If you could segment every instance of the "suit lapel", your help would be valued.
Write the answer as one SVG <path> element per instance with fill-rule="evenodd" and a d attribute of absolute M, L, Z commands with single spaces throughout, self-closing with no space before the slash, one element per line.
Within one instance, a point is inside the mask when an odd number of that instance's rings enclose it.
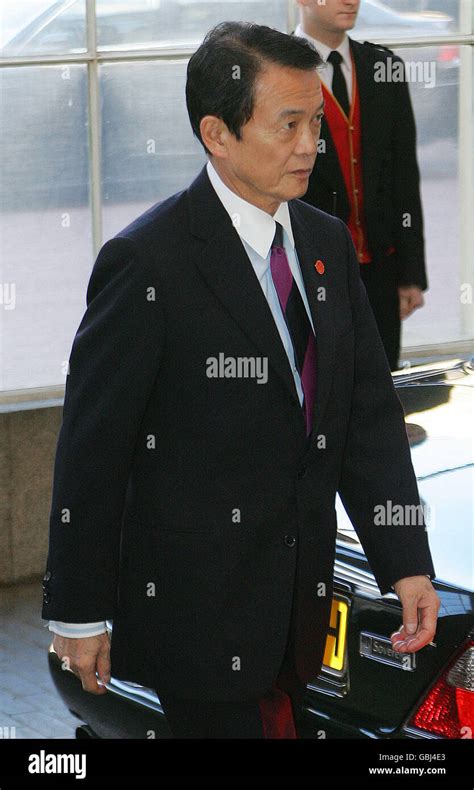
<path fill-rule="evenodd" d="M 376 155 L 379 145 L 378 125 L 374 121 L 374 113 L 377 113 L 377 99 L 376 84 L 374 79 L 373 62 L 363 45 L 350 39 L 350 45 L 354 60 L 357 79 L 357 89 L 359 93 L 361 132 L 362 168 L 364 195 L 364 200 L 368 202 L 374 182 L 372 175 L 373 169 L 378 160 Z"/>
<path fill-rule="evenodd" d="M 206 242 L 195 262 L 210 288 L 242 330 L 268 362 L 292 396 L 297 394 L 289 362 L 271 311 L 248 256 L 228 215 L 211 184 L 205 166 L 189 188 L 188 193 L 192 233 Z M 335 329 L 330 291 L 326 286 L 327 274 L 317 275 L 314 265 L 319 256 L 316 232 L 310 233 L 296 201 L 288 201 L 296 248 L 316 334 L 317 371 L 315 404 L 313 418 L 312 445 L 329 396 L 334 364 L 334 343 Z M 326 299 L 322 301 L 320 288 L 326 288 Z M 304 429 L 304 415 L 301 411 L 301 422 Z"/>
<path fill-rule="evenodd" d="M 318 153 L 315 166 L 310 177 L 310 181 L 314 179 L 316 181 L 321 178 L 325 181 L 336 194 L 336 199 L 340 201 L 342 195 L 347 200 L 345 183 L 339 161 L 326 118 L 323 116 L 320 139 L 325 145 L 325 150 Z"/>
<path fill-rule="evenodd" d="M 191 218 L 191 230 L 193 234 L 207 240 L 202 252 L 195 261 L 208 285 L 246 335 L 268 361 L 290 394 L 297 394 L 287 356 L 269 306 L 251 263 L 236 230 L 210 182 L 205 167 L 188 189 Z"/>

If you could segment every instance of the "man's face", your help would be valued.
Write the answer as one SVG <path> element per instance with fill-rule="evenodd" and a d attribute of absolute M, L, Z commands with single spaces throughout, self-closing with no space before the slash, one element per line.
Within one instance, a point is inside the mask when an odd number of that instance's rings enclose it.
<path fill-rule="evenodd" d="M 300 197 L 307 191 L 309 175 L 315 163 L 321 124 L 323 101 L 321 82 L 316 70 L 308 71 L 268 64 L 257 79 L 253 114 L 251 118 L 242 128 L 240 142 L 226 130 L 224 136 L 225 156 L 213 157 L 213 163 L 226 184 L 243 198 L 271 214 L 275 212 L 281 202 Z"/>
<path fill-rule="evenodd" d="M 352 29 L 355 25 L 360 4 L 360 0 L 327 0 L 323 3 L 318 2 L 318 0 L 305 0 L 300 4 L 306 8 L 306 13 L 309 19 L 314 21 L 321 29 L 331 33 L 340 33 Z"/>

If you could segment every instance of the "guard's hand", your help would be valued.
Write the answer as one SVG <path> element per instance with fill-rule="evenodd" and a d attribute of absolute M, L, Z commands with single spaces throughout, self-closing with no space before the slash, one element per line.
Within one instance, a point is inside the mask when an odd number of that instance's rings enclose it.
<path fill-rule="evenodd" d="M 392 647 L 396 652 L 405 653 L 414 653 L 432 641 L 435 635 L 438 611 L 440 606 L 440 600 L 429 579 L 425 576 L 412 576 L 400 579 L 393 585 L 403 607 L 403 624 L 398 631 L 391 634 Z"/>
<path fill-rule="evenodd" d="M 422 290 L 416 286 L 398 286 L 399 302 L 399 309 L 400 319 L 403 320 L 409 316 L 414 310 L 423 306 L 424 304 L 424 299 Z"/>
<path fill-rule="evenodd" d="M 96 670 L 100 681 L 104 684 L 110 681 L 110 638 L 108 632 L 97 636 L 82 638 L 68 638 L 55 634 L 53 641 L 53 647 L 56 653 L 61 660 L 64 668 L 69 669 L 81 680 L 83 689 L 93 694 L 102 695 L 107 692 L 105 685 L 99 685 L 96 676 Z"/>

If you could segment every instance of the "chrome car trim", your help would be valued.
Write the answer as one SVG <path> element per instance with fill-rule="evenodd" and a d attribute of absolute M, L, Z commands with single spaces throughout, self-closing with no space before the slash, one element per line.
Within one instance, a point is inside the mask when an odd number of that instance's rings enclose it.
<path fill-rule="evenodd" d="M 394 650 L 390 639 L 381 635 L 366 631 L 361 631 L 359 635 L 359 655 L 372 660 L 406 671 L 415 671 L 416 667 L 416 653 L 398 653 Z M 387 648 L 386 652 L 379 653 L 375 652 L 377 643 L 381 643 L 383 651 Z"/>
<path fill-rule="evenodd" d="M 402 733 L 409 735 L 410 737 L 422 739 L 445 740 L 442 736 L 422 730 L 412 726 L 407 726 L 402 729 Z"/>
<path fill-rule="evenodd" d="M 112 678 L 109 684 L 107 684 L 107 688 L 115 692 L 128 697 L 129 698 L 139 698 L 141 703 L 154 710 L 163 711 L 158 695 L 151 689 L 132 682 L 119 680 Z"/>
<path fill-rule="evenodd" d="M 385 600 L 390 600 L 399 601 L 398 597 L 395 592 L 390 591 L 382 596 L 373 574 L 360 568 L 356 568 L 352 565 L 336 558 L 334 565 L 335 580 L 338 581 L 339 577 L 343 581 L 349 583 L 354 594 L 361 594 L 368 595 Z"/>

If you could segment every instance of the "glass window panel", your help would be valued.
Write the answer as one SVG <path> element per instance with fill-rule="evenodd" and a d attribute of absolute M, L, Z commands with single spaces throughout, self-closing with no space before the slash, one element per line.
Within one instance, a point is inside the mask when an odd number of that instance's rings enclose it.
<path fill-rule="evenodd" d="M 464 338 L 460 292 L 461 275 L 460 248 L 460 202 L 458 150 L 459 123 L 458 116 L 460 70 L 459 65 L 459 50 L 456 46 L 406 48 L 394 50 L 408 64 L 434 64 L 434 71 L 424 73 L 436 76 L 434 87 L 429 87 L 430 81 L 411 81 L 409 85 L 417 124 L 418 156 L 422 180 L 422 196 L 425 226 L 426 254 L 429 288 L 425 295 L 425 306 L 418 310 L 403 323 L 403 346 L 409 346 L 449 342 Z M 413 68 L 412 74 L 421 73 Z"/>
<path fill-rule="evenodd" d="M 65 383 L 63 364 L 69 358 L 71 343 L 85 309 L 85 294 L 93 261 L 89 196 L 89 168 L 86 65 L 65 65 L 0 69 L 0 163 L 1 169 L 0 275 L 2 304 L 0 319 L 0 389 L 9 390 Z M 432 345 L 469 338 L 473 329 L 460 298 L 460 285 L 472 281 L 472 266 L 466 230 L 460 234 L 461 211 L 472 188 L 459 146 L 460 55 L 469 47 L 431 46 L 397 49 L 405 61 L 416 65 L 410 87 L 417 121 L 429 282 L 425 306 L 403 323 L 403 346 Z M 191 132 L 184 97 L 186 62 L 155 60 L 100 65 L 104 240 L 110 237 L 152 204 L 188 186 L 207 159 Z M 247 19 L 286 30 L 288 8 L 286 0 L 97 0 L 98 44 L 105 50 L 167 46 L 197 46 L 208 29 L 223 19 Z M 0 0 L 0 56 L 22 57 L 86 51 L 85 0 Z M 376 41 L 431 37 L 473 30 L 474 4 L 469 0 L 363 0 L 354 37 Z"/>
<path fill-rule="evenodd" d="M 356 25 L 350 34 L 357 40 L 382 41 L 392 39 L 398 40 L 403 39 L 449 35 L 459 29 L 460 0 L 408 0 L 361 0 L 360 8 Z"/>
<path fill-rule="evenodd" d="M 0 0 L 0 53 L 1 57 L 32 56 L 54 54 L 78 53 L 86 51 L 86 0 L 61 0 L 57 3 L 52 0 Z"/>
<path fill-rule="evenodd" d="M 287 23 L 287 0 L 132 0 L 96 0 L 97 18 L 97 37 L 98 47 L 102 49 L 125 48 L 143 48 L 169 45 L 187 47 L 197 45 L 209 29 L 220 22 L 228 20 L 244 20 L 268 25 L 285 31 Z"/>
<path fill-rule="evenodd" d="M 102 174 L 104 238 L 108 238 L 153 203 L 166 197 L 188 186 L 206 160 L 204 150 L 193 136 L 185 103 L 186 61 L 116 63 L 102 66 L 100 73 L 102 120 Z"/>
<path fill-rule="evenodd" d="M 461 16 L 463 11 L 469 11 L 472 4 L 472 0 L 384 0 L 385 3 L 395 10 L 404 13 L 413 14 L 411 13 L 433 16 L 437 13 L 451 18 L 453 27 L 458 32 L 461 24 Z"/>
<path fill-rule="evenodd" d="M 0 167 L 2 174 L 0 185 L 1 211 L 0 239 L 1 281 L 3 288 L 3 308 L 0 312 L 0 334 L 2 338 L 1 389 L 6 390 L 62 384 L 66 381 L 60 365 L 68 359 L 73 336 L 84 310 L 85 290 L 91 267 L 91 240 L 88 189 L 87 112 L 86 67 L 82 65 L 7 68 L 0 70 L 1 121 L 0 134 Z M 10 293 L 14 298 L 7 307 L 5 296 Z"/>

